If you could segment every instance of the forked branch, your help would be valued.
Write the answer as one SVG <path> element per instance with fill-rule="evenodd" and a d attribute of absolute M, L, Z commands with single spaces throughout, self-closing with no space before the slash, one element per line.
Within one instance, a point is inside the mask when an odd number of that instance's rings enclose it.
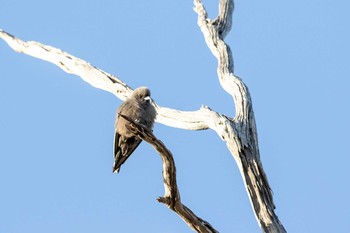
<path fill-rule="evenodd" d="M 225 43 L 224 39 L 231 28 L 233 9 L 233 0 L 220 0 L 219 5 L 219 14 L 215 20 L 210 20 L 201 0 L 194 0 L 194 9 L 198 15 L 198 24 L 202 32 L 206 42 L 211 51 L 218 61 L 217 73 L 222 88 L 232 96 L 234 101 L 236 112 L 235 116 L 226 126 L 228 131 L 223 136 L 229 150 L 234 158 L 241 173 L 255 216 L 262 231 L 269 233 L 282 233 L 286 232 L 282 224 L 279 220 L 274 210 L 275 206 L 273 199 L 272 192 L 262 165 L 260 158 L 257 132 L 251 98 L 248 88 L 238 76 L 234 75 L 232 54 L 229 46 Z"/>
<path fill-rule="evenodd" d="M 217 132 L 220 138 L 225 141 L 228 148 L 235 160 L 240 172 L 258 223 L 263 232 L 274 233 L 282 233 L 286 232 L 274 211 L 275 207 L 270 187 L 260 159 L 257 132 L 251 98 L 248 88 L 238 76 L 234 75 L 233 57 L 229 46 L 225 43 L 224 39 L 231 29 L 233 9 L 233 0 L 220 0 L 218 16 L 214 20 L 210 20 L 201 0 L 194 0 L 194 9 L 198 15 L 198 24 L 209 48 L 218 61 L 217 71 L 220 84 L 225 91 L 233 97 L 236 112 L 234 117 L 227 117 L 214 111 L 207 107 L 203 107 L 196 111 L 183 111 L 162 107 L 154 103 L 157 113 L 156 121 L 169 126 L 190 130 L 201 130 L 210 128 Z M 54 47 L 31 41 L 23 41 L 0 29 L 0 37 L 14 50 L 52 63 L 69 73 L 77 75 L 93 86 L 109 92 L 124 100 L 133 90 L 116 77 L 95 67 L 83 60 Z M 170 186 L 164 198 L 159 198 L 161 202 L 165 203 L 171 208 L 175 209 L 178 207 L 170 197 L 176 197 L 177 190 L 171 190 Z M 181 208 L 189 215 L 194 214 L 182 205 L 177 213 L 181 213 Z M 160 146 L 159 142 L 155 139 L 154 144 Z M 144 137 L 145 141 L 153 137 Z"/>
<path fill-rule="evenodd" d="M 176 177 L 176 168 L 174 160 L 171 152 L 165 146 L 162 141 L 158 140 L 155 136 L 151 131 L 132 120 L 131 118 L 121 114 L 119 115 L 131 123 L 126 125 L 128 130 L 141 139 L 149 143 L 159 154 L 162 160 L 162 171 L 165 193 L 163 197 L 159 197 L 157 200 L 162 203 L 175 212 L 186 222 L 189 227 L 196 231 L 200 233 L 215 233 L 217 232 L 209 223 L 202 219 L 196 216 L 189 208 L 182 204 L 179 191 L 177 186 Z"/>

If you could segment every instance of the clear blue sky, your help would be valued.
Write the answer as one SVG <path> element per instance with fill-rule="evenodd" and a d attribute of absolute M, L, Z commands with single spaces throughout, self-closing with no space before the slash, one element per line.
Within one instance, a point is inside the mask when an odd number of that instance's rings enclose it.
<path fill-rule="evenodd" d="M 116 232 L 135 233 L 142 232 L 163 233 L 192 232 L 180 218 L 154 199 L 164 194 L 161 173 L 161 160 L 148 144 L 143 143 L 122 168 L 120 175 L 112 174 L 112 148 L 115 112 L 121 101 L 109 93 L 93 88 L 76 76 L 67 74 L 54 65 L 13 51 L 0 40 L 0 60 L 1 74 L 0 97 L 0 233 L 77 233 Z M 277 213 L 288 232 L 308 233 L 313 232 L 349 232 L 350 226 L 350 151 L 349 147 L 350 117 L 349 13 L 350 1 L 237 1 L 234 14 L 232 30 L 226 40 L 233 52 L 235 63 L 235 73 L 245 81 L 252 95 L 258 130 L 262 163 L 273 190 Z M 184 110 L 197 110 L 202 104 L 230 116 L 234 116 L 233 101 L 220 87 L 216 74 L 217 62 L 207 47 L 197 24 L 197 15 L 192 9 L 193 1 L 70 1 L 66 0 L 50 2 L 39 0 L 27 1 L 5 0 L 1 3 L 0 28 L 24 40 L 34 40 L 60 48 L 120 78 L 133 88 L 144 85 L 151 89 L 155 101 L 162 106 Z M 212 131 L 186 131 L 156 124 L 155 133 L 174 154 L 178 172 L 178 182 L 183 202 L 197 214 L 208 221 L 221 232 L 236 232 L 247 233 L 260 232 L 235 162 L 218 136 Z M 216 15 L 218 1 L 204 1 L 211 17 Z"/>

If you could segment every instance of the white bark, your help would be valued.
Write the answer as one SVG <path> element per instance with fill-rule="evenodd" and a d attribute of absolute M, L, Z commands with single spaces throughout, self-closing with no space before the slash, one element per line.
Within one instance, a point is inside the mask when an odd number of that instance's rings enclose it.
<path fill-rule="evenodd" d="M 198 15 L 198 24 L 201 29 L 207 44 L 211 51 L 218 61 L 218 66 L 217 71 L 220 83 L 223 89 L 232 96 L 235 104 L 236 112 L 236 116 L 227 123 L 225 133 L 221 136 L 225 141 L 239 168 L 242 177 L 245 183 L 256 218 L 263 232 L 286 232 L 274 211 L 275 207 L 273 201 L 272 192 L 260 160 L 257 132 L 251 98 L 247 87 L 242 80 L 233 74 L 233 60 L 230 48 L 223 40 L 231 28 L 233 8 L 233 0 L 220 0 L 218 17 L 214 20 L 210 20 L 204 7 L 201 0 L 194 0 L 194 9 Z"/>
<path fill-rule="evenodd" d="M 24 41 L 0 29 L 0 38 L 4 40 L 11 48 L 17 52 L 32 56 L 52 63 L 56 65 L 67 73 L 74 74 L 78 76 L 91 85 L 97 88 L 110 92 L 122 100 L 124 100 L 131 94 L 132 90 L 130 87 L 115 76 L 95 67 L 89 63 L 60 49 L 33 41 Z M 154 103 L 157 110 L 157 122 L 173 127 L 191 130 L 200 130 L 209 128 L 213 125 L 215 118 L 212 117 L 218 114 L 204 107 L 196 111 L 181 111 L 162 107 Z"/>
<path fill-rule="evenodd" d="M 214 20 L 209 19 L 201 0 L 194 0 L 194 9 L 198 15 L 198 24 L 203 33 L 206 42 L 211 51 L 218 61 L 217 71 L 220 83 L 223 89 L 233 97 L 236 113 L 233 119 L 213 111 L 207 107 L 203 107 L 196 111 L 181 111 L 162 107 L 154 103 L 157 111 L 157 122 L 173 127 L 189 130 L 201 130 L 209 128 L 215 130 L 221 139 L 225 141 L 229 150 L 233 156 L 240 171 L 258 223 L 263 232 L 286 232 L 274 211 L 275 206 L 273 202 L 272 193 L 260 160 L 257 133 L 251 99 L 247 86 L 233 72 L 233 60 L 229 46 L 223 41 L 231 28 L 233 8 L 233 0 L 220 0 L 218 17 Z M 53 63 L 68 73 L 77 75 L 93 86 L 109 92 L 123 100 L 132 92 L 131 88 L 116 77 L 95 67 L 83 60 L 56 48 L 31 41 L 25 42 L 11 35 L 0 29 L 0 37 L 12 48 L 16 51 Z"/>

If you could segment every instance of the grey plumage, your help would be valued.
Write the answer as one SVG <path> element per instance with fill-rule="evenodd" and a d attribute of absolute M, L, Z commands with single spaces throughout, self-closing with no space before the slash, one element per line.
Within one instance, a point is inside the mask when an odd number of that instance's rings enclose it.
<path fill-rule="evenodd" d="M 134 120 L 134 121 L 151 130 L 153 127 L 156 112 L 151 102 L 150 95 L 151 94 L 149 89 L 145 87 L 141 87 L 136 89 L 135 89 L 131 96 L 122 103 L 117 110 L 117 113 L 115 126 L 114 149 L 114 161 L 113 172 L 118 173 L 122 164 L 123 164 L 138 146 L 142 140 L 134 136 L 131 132 L 127 130 L 126 125 L 130 123 L 118 114 L 127 116 Z"/>

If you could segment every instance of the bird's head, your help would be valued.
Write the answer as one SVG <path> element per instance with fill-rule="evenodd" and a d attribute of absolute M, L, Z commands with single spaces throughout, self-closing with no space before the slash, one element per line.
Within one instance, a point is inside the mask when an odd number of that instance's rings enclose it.
<path fill-rule="evenodd" d="M 133 93 L 132 93 L 130 98 L 135 99 L 138 101 L 145 103 L 150 103 L 151 100 L 150 95 L 151 95 L 150 90 L 146 87 L 140 87 L 136 89 L 135 89 Z"/>

